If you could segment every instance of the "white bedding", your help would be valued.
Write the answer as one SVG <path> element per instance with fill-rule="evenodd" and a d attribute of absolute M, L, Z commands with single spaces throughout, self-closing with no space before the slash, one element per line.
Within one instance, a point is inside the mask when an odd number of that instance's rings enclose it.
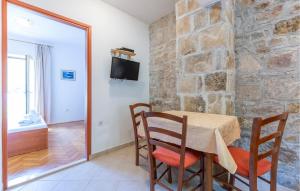
<path fill-rule="evenodd" d="M 18 125 L 20 124 L 15 124 L 11 126 L 9 126 L 8 131 L 8 133 L 14 133 L 27 131 L 40 129 L 47 128 L 47 125 L 43 119 L 41 117 L 41 121 L 38 123 L 28 125 L 24 126 Z"/>

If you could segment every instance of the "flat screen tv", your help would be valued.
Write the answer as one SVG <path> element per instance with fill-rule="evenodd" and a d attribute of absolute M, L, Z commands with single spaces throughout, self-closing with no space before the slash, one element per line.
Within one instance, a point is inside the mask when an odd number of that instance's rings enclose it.
<path fill-rule="evenodd" d="M 138 79 L 139 73 L 139 69 L 140 63 L 129 60 L 124 59 L 116 57 L 112 57 L 112 62 L 111 69 L 110 78 L 117 79 L 132 80 L 137 81 Z"/>

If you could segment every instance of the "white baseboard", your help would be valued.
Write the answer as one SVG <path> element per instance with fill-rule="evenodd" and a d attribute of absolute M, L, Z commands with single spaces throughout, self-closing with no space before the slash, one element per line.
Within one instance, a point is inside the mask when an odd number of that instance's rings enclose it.
<path fill-rule="evenodd" d="M 112 152 L 115 151 L 119 150 L 134 144 L 134 142 L 127 142 L 129 143 L 122 144 L 118 146 L 112 147 L 103 151 L 98 152 L 91 155 L 90 158 L 90 159 L 94 159 L 104 155 Z"/>

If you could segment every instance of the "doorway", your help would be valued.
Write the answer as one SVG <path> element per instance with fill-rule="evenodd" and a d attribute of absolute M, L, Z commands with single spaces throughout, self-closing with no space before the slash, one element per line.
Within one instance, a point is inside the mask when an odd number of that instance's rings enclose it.
<path fill-rule="evenodd" d="M 66 159 L 78 160 L 81 158 L 88 160 L 91 153 L 91 67 L 91 27 L 87 25 L 28 4 L 15 0 L 3 0 L 2 4 L 2 100 L 3 104 L 2 111 L 2 117 L 3 121 L 2 127 L 3 184 L 4 188 L 21 182 L 30 180 L 46 173 L 50 170 L 57 169 L 57 167 L 68 165 L 71 161 Z M 29 38 L 17 38 L 8 34 L 8 18 L 10 7 L 26 10 L 39 16 L 64 25 L 75 28 L 84 32 L 85 42 L 83 50 L 85 54 L 84 59 L 84 69 L 73 70 L 72 67 L 59 68 L 59 74 L 55 75 L 61 83 L 74 84 L 76 80 L 76 74 L 78 75 L 77 81 L 79 81 L 79 75 L 78 71 L 85 71 L 84 87 L 84 108 L 82 112 L 82 120 L 61 119 L 59 116 L 65 116 L 60 114 L 55 116 L 46 111 L 44 104 L 37 104 L 36 98 L 39 92 L 36 83 L 38 80 L 33 79 L 34 73 L 43 73 L 38 70 L 36 58 L 31 53 L 15 53 L 9 52 L 9 43 L 11 42 L 40 48 L 45 55 L 48 52 L 42 48 L 52 50 L 54 45 L 45 44 L 35 41 Z M 37 165 L 42 172 L 34 175 L 30 174 L 30 170 L 26 169 L 14 175 L 17 177 L 21 177 L 29 172 L 29 176 L 25 178 L 8 184 L 10 177 L 11 170 L 17 170 L 10 164 L 18 160 L 18 156 L 23 155 L 19 158 L 30 157 L 30 152 L 34 157 L 40 156 L 48 161 L 56 161 L 46 157 L 53 156 L 53 152 L 60 153 L 66 152 L 63 148 L 65 139 L 69 136 L 68 143 L 64 145 L 72 150 L 73 145 L 76 152 L 81 150 L 84 156 L 80 156 L 80 152 L 73 154 L 73 158 L 69 156 L 65 156 L 65 161 L 54 165 L 46 162 Z M 21 16 L 20 20 L 15 20 L 20 24 L 31 25 L 34 21 Z M 73 144 L 72 135 L 80 135 Z M 68 112 L 75 110 L 67 108 L 63 111 Z M 37 105 L 42 105 L 43 110 L 39 110 Z M 24 127 L 28 128 L 29 131 L 24 131 Z M 78 143 L 78 139 L 81 139 L 82 144 Z M 47 77 L 42 75 L 42 80 Z M 41 102 L 47 102 L 47 98 Z M 15 149 L 22 145 L 21 149 Z M 70 134 L 70 127 L 72 127 L 72 131 Z M 17 122 L 17 125 L 10 125 Z"/>

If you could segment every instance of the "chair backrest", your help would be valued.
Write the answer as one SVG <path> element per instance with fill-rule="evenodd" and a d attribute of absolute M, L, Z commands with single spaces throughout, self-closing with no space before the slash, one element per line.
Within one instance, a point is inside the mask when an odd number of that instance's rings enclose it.
<path fill-rule="evenodd" d="M 142 103 L 137 103 L 129 106 L 131 114 L 132 121 L 134 130 L 135 137 L 137 138 L 137 132 L 138 134 L 137 129 L 141 122 L 141 112 L 144 111 L 150 111 L 151 113 L 152 109 L 152 106 L 150 104 Z"/>
<path fill-rule="evenodd" d="M 148 146 L 149 152 L 151 154 L 157 146 L 173 151 L 179 154 L 180 156 L 180 167 L 178 168 L 183 168 L 184 164 L 185 151 L 186 145 L 187 123 L 187 116 L 180 117 L 169 114 L 158 112 L 142 112 L 142 119 Z M 160 119 L 169 120 L 173 122 L 178 123 L 181 128 L 181 132 L 180 133 L 173 131 L 167 129 L 163 127 L 159 127 L 149 126 L 148 123 L 148 119 L 150 118 L 155 118 Z M 151 135 L 154 133 L 157 135 L 161 134 L 164 136 L 168 136 L 176 139 L 180 141 L 179 147 L 175 146 L 175 145 L 156 138 Z M 150 160 L 152 159 L 152 155 L 150 155 Z"/>
<path fill-rule="evenodd" d="M 251 139 L 250 154 L 250 177 L 254 178 L 257 177 L 257 162 L 268 157 L 271 157 L 271 165 L 272 163 L 271 172 L 271 176 L 276 174 L 278 162 L 279 153 L 281 144 L 281 142 L 285 127 L 288 116 L 288 115 L 287 111 L 285 113 L 264 119 L 260 118 L 254 118 L 253 122 Z M 276 131 L 268 135 L 261 137 L 261 132 L 262 128 L 263 128 L 269 124 L 273 123 L 278 121 L 278 125 Z M 259 147 L 260 145 L 270 141 L 274 141 L 274 142 L 270 149 L 261 153 L 260 154 Z"/>

